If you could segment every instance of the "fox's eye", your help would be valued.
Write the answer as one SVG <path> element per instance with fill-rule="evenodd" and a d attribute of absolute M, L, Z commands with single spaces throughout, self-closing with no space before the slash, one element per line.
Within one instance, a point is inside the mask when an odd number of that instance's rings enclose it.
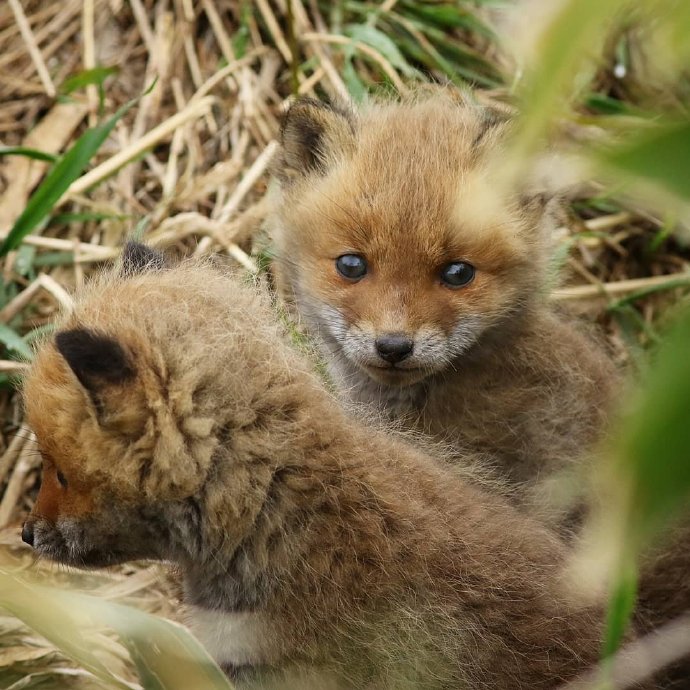
<path fill-rule="evenodd" d="M 452 288 L 465 286 L 473 280 L 475 273 L 474 267 L 470 264 L 462 262 L 454 262 L 445 266 L 441 272 L 441 281 L 447 286 Z"/>
<path fill-rule="evenodd" d="M 66 478 L 64 474 L 60 471 L 58 470 L 56 474 L 58 482 L 63 488 L 67 488 L 68 483 Z"/>
<path fill-rule="evenodd" d="M 346 254 L 336 258 L 336 267 L 341 276 L 351 280 L 359 280 L 367 273 L 367 265 L 365 259 L 361 256 L 354 254 Z"/>

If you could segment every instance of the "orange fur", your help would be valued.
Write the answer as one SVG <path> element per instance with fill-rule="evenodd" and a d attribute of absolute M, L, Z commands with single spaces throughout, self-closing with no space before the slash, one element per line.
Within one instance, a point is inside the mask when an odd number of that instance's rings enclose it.
<path fill-rule="evenodd" d="M 318 674 L 311 687 L 427 688 L 507 690 L 553 688 L 597 660 L 602 612 L 564 589 L 559 575 L 567 554 L 556 537 L 497 497 L 469 484 L 452 468 L 389 435 L 348 417 L 283 337 L 265 300 L 254 290 L 200 265 L 190 265 L 98 282 L 78 299 L 76 309 L 59 323 L 57 334 L 40 347 L 24 386 L 25 405 L 49 474 L 54 464 L 64 476 L 65 486 L 44 485 L 38 505 L 57 500 L 55 510 L 35 511 L 28 521 L 36 551 L 59 561 L 84 566 L 105 565 L 133 558 L 159 558 L 179 565 L 195 632 L 239 679 L 260 676 L 271 687 L 283 687 L 284 678 Z M 74 497 L 89 496 L 89 509 L 76 508 Z"/>
<path fill-rule="evenodd" d="M 357 111 L 298 101 L 287 114 L 282 135 L 282 152 L 275 165 L 274 209 L 269 226 L 278 253 L 275 265 L 280 291 L 322 346 L 330 372 L 340 392 L 351 400 L 375 406 L 389 415 L 454 447 L 461 462 L 467 450 L 480 454 L 517 488 L 515 496 L 552 524 L 568 530 L 582 506 L 553 506 L 549 500 L 554 477 L 577 467 L 606 426 L 616 382 L 613 366 L 599 347 L 558 314 L 545 300 L 551 236 L 558 212 L 558 199 L 535 179 L 525 180 L 515 189 L 503 190 L 490 179 L 509 125 L 497 115 L 441 90 L 430 90 L 398 103 L 370 104 Z M 377 354 L 377 339 L 391 335 L 402 335 L 415 345 L 410 357 L 390 365 Z M 443 267 L 458 261 L 473 265 L 475 278 L 464 287 L 450 288 L 440 280 Z M 367 274 L 355 281 L 343 278 L 336 268 L 336 257 L 353 253 L 367 260 Z"/>

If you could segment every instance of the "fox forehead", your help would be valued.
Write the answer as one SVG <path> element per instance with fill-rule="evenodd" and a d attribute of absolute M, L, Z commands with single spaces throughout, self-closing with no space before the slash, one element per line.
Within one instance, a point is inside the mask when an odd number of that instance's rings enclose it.
<path fill-rule="evenodd" d="M 88 406 L 84 404 L 83 392 L 73 385 L 70 372 L 65 362 L 53 346 L 45 346 L 35 357 L 30 374 L 24 382 L 24 402 L 27 422 L 35 434 L 41 451 L 55 462 L 64 454 L 67 465 L 78 461 L 75 455 L 76 432 L 88 417 Z M 67 447 L 73 452 L 67 454 L 63 452 Z M 64 462 L 57 462 L 62 468 Z"/>
<path fill-rule="evenodd" d="M 348 251 L 365 254 L 367 258 L 389 268 L 395 263 L 399 267 L 436 270 L 445 262 L 467 260 L 488 271 L 502 271 L 528 259 L 531 241 L 523 226 L 524 220 L 516 200 L 512 198 L 509 190 L 499 190 L 492 182 L 487 161 L 477 150 L 475 143 L 485 129 L 475 113 L 456 109 L 448 110 L 421 107 L 409 109 L 374 110 L 361 123 L 356 147 L 322 176 L 309 178 L 309 182 L 289 197 L 281 212 L 286 223 L 293 228 L 288 241 L 297 244 L 297 256 L 332 259 Z"/>
<path fill-rule="evenodd" d="M 82 485 L 99 486 L 115 470 L 109 464 L 121 455 L 122 439 L 116 434 L 104 433 L 99 426 L 96 407 L 88 394 L 78 382 L 64 359 L 52 343 L 44 346 L 36 355 L 30 373 L 24 382 L 24 399 L 27 422 L 34 433 L 42 455 L 70 478 L 70 485 L 77 479 Z M 132 405 L 133 410 L 137 410 L 139 406 Z M 121 398 L 123 405 L 128 401 Z"/>
<path fill-rule="evenodd" d="M 444 178 L 421 180 L 410 189 L 393 190 L 369 185 L 347 168 L 342 167 L 328 177 L 316 182 L 299 201 L 284 210 L 284 218 L 296 231 L 290 232 L 290 241 L 298 244 L 296 258 L 333 259 L 344 253 L 362 253 L 369 261 L 378 263 L 379 270 L 399 272 L 406 276 L 423 271 L 437 271 L 443 264 L 453 261 L 469 261 L 478 268 L 492 272 L 501 272 L 529 260 L 530 243 L 524 232 L 523 220 L 518 210 L 493 192 L 489 181 L 482 176 L 448 171 Z M 403 173 L 398 173 L 402 187 L 410 184 Z"/>

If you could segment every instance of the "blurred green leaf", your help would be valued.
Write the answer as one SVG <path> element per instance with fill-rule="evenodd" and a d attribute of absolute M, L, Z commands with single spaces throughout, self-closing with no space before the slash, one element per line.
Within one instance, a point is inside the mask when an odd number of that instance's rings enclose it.
<path fill-rule="evenodd" d="M 457 3 L 425 3 L 414 0 L 402 0 L 401 5 L 413 15 L 426 22 L 432 23 L 445 30 L 456 28 L 461 28 L 489 38 L 495 38 L 494 31 L 471 11 L 462 7 Z"/>
<path fill-rule="evenodd" d="M 637 591 L 637 575 L 634 563 L 628 563 L 617 578 L 607 613 L 607 620 L 606 633 L 602 655 L 603 659 L 608 659 L 617 651 L 629 628 L 631 617 L 635 607 Z"/>
<path fill-rule="evenodd" d="M 50 162 L 55 162 L 58 158 L 56 155 L 47 153 L 35 149 L 19 146 L 21 147 L 0 147 L 0 158 L 5 156 L 16 155 L 27 157 L 32 159 Z"/>
<path fill-rule="evenodd" d="M 539 37 L 530 64 L 525 65 L 525 76 L 518 88 L 521 105 L 521 113 L 513 140 L 513 164 L 518 166 L 512 173 L 517 174 L 521 166 L 542 140 L 551 125 L 567 106 L 576 87 L 576 77 L 588 63 L 591 55 L 595 54 L 605 28 L 610 25 L 615 14 L 626 4 L 626 0 L 567 0 L 558 8 L 552 20 Z"/>
<path fill-rule="evenodd" d="M 363 101 L 367 93 L 367 88 L 360 78 L 353 64 L 352 54 L 350 53 L 344 62 L 342 72 L 343 79 L 353 100 L 358 103 Z"/>
<path fill-rule="evenodd" d="M 55 251 L 57 252 L 47 252 L 39 254 L 34 261 L 34 267 L 48 267 L 70 265 L 74 263 L 74 252 L 68 251 L 70 252 Z"/>
<path fill-rule="evenodd" d="M 36 327 L 25 335 L 23 339 L 27 344 L 31 344 L 47 335 L 51 334 L 55 331 L 56 327 L 56 323 L 49 323 L 41 326 Z"/>
<path fill-rule="evenodd" d="M 45 220 L 53 208 L 73 181 L 79 177 L 122 116 L 132 108 L 142 96 L 150 92 L 156 82 L 145 91 L 145 93 L 122 106 L 112 117 L 100 125 L 86 130 L 54 166 L 49 172 L 29 200 L 25 209 L 17 220 L 0 248 L 0 258 L 19 245 L 24 237 Z"/>
<path fill-rule="evenodd" d="M 690 200 L 690 119 L 679 122 L 667 122 L 659 123 L 653 128 L 643 130 L 636 136 L 619 145 L 600 151 L 597 156 L 600 163 L 606 167 L 622 173 L 659 184 L 683 199 Z"/>
<path fill-rule="evenodd" d="M 591 93 L 585 99 L 585 105 L 590 109 L 598 113 L 609 115 L 629 115 L 637 112 L 632 108 L 630 104 L 618 99 L 599 93 Z"/>
<path fill-rule="evenodd" d="M 61 85 L 59 90 L 62 95 L 68 95 L 78 90 L 90 85 L 102 86 L 106 78 L 119 72 L 119 68 L 115 67 L 97 67 L 81 71 L 67 78 Z"/>
<path fill-rule="evenodd" d="M 0 324 L 0 342 L 9 350 L 20 356 L 24 360 L 31 360 L 33 354 L 31 349 L 25 341 L 14 331 L 8 326 L 4 324 Z"/>
<path fill-rule="evenodd" d="M 644 397 L 634 415 L 625 426 L 618 455 L 616 476 L 627 484 L 621 496 L 620 514 L 625 526 L 626 542 L 631 548 L 640 547 L 672 517 L 688 507 L 690 500 L 690 346 L 690 311 L 686 311 L 661 345 L 650 373 Z"/>
<path fill-rule="evenodd" d="M 25 245 L 20 247 L 14 263 L 14 269 L 20 276 L 29 276 L 33 271 L 36 254 L 36 247 Z"/>

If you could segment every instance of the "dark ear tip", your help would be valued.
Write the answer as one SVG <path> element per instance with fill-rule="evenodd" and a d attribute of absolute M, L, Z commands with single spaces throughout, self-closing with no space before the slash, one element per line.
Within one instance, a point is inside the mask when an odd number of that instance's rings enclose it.
<path fill-rule="evenodd" d="M 288 126 L 304 117 L 308 119 L 311 117 L 319 118 L 324 115 L 331 114 L 339 116 L 351 124 L 353 113 L 345 102 L 327 102 L 305 96 L 300 96 L 291 103 L 283 114 L 281 120 L 281 130 L 283 133 Z"/>
<path fill-rule="evenodd" d="M 126 242 L 122 252 L 121 271 L 121 275 L 126 277 L 133 276 L 147 271 L 164 270 L 167 266 L 167 260 L 163 254 L 141 243 L 131 240 Z"/>
<path fill-rule="evenodd" d="M 133 377 L 135 372 L 123 347 L 118 341 L 108 336 L 84 328 L 77 328 L 70 330 L 58 332 L 55 337 L 55 343 L 58 351 L 66 361 L 81 383 L 89 390 L 93 390 L 97 382 L 121 383 Z"/>

